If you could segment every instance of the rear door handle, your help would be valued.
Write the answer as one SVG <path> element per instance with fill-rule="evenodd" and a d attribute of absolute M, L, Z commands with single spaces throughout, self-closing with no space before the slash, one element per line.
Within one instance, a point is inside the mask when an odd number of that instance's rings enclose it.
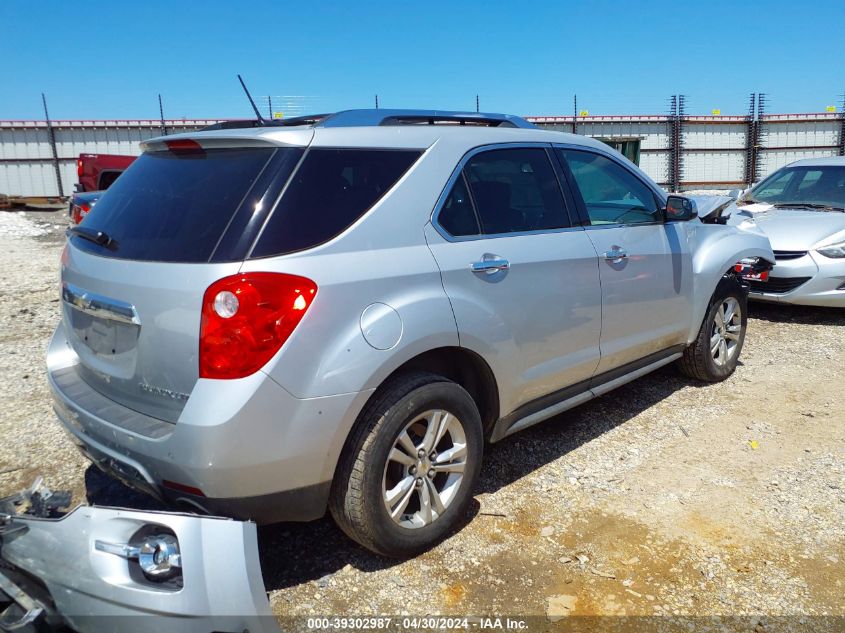
<path fill-rule="evenodd" d="M 509 261 L 501 256 L 489 254 L 485 254 L 480 261 L 474 262 L 471 265 L 471 269 L 473 273 L 480 273 L 493 274 L 497 272 L 509 270 L 510 265 Z"/>
<path fill-rule="evenodd" d="M 617 262 L 628 258 L 627 251 L 619 247 L 614 245 L 610 250 L 604 253 L 604 258 L 610 261 Z"/>

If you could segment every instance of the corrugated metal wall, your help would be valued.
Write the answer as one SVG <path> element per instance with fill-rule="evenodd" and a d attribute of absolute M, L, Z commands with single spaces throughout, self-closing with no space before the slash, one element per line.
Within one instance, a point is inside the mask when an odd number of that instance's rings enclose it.
<path fill-rule="evenodd" d="M 838 155 L 840 140 L 840 126 L 834 115 L 771 115 L 763 118 L 762 139 L 763 150 L 760 159 L 762 173 L 769 173 L 793 161 L 805 158 L 814 158 Z"/>
<path fill-rule="evenodd" d="M 752 149 L 749 145 L 749 119 L 741 116 L 689 116 L 682 119 L 681 189 L 744 187 L 746 170 Z M 838 155 L 842 144 L 840 115 L 833 113 L 764 115 L 759 119 L 761 147 L 752 150 L 762 178 L 783 165 L 802 158 Z M 0 193 L 28 196 L 57 196 L 58 192 L 47 124 L 43 121 L 0 121 Z M 139 154 L 139 141 L 161 135 L 161 121 L 140 120 L 136 121 L 53 121 L 63 192 L 68 196 L 77 180 L 75 160 L 80 153 Z M 673 119 L 662 115 L 647 116 L 606 116 L 578 117 L 576 124 L 577 133 L 606 140 L 640 140 L 640 166 L 658 183 L 668 188 L 672 154 L 670 136 Z M 572 132 L 573 116 L 527 117 L 539 126 L 568 132 Z M 216 121 L 208 120 L 167 120 L 165 124 L 169 133 L 192 131 Z"/>
<path fill-rule="evenodd" d="M 785 114 L 763 115 L 758 121 L 760 128 L 760 147 L 752 148 L 749 142 L 750 119 L 742 116 L 687 116 L 682 119 L 681 190 L 706 188 L 727 189 L 746 186 L 746 167 L 753 151 L 762 178 L 779 168 L 798 159 L 839 155 L 842 144 L 840 115 L 833 113 Z M 640 139 L 640 167 L 662 186 L 669 188 L 670 163 L 672 158 L 670 135 L 673 118 L 659 116 L 608 116 L 578 117 L 576 124 L 577 133 L 605 140 L 623 140 Z M 527 118 L 539 126 L 566 132 L 572 132 L 573 116 Z"/>
<path fill-rule="evenodd" d="M 47 124 L 43 121 L 0 121 L 0 193 L 25 196 L 59 196 L 53 156 Z M 139 142 L 162 134 L 161 121 L 54 121 L 53 125 L 60 168 L 63 193 L 69 195 L 77 181 L 76 160 L 80 153 L 137 155 L 140 151 Z M 165 120 L 168 133 L 192 131 L 215 122 L 210 120 Z"/>

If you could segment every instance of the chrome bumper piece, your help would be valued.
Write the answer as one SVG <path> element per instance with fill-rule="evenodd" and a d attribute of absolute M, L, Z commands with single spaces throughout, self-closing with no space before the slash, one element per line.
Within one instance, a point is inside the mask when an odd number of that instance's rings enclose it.
<path fill-rule="evenodd" d="M 0 631 L 26 631 L 41 627 L 69 627 L 81 633 L 100 631 L 150 632 L 279 632 L 278 624 L 271 612 L 261 575 L 255 523 L 195 515 L 82 506 L 59 518 L 47 518 L 53 511 L 43 509 L 40 516 L 16 513 L 8 499 L 0 503 Z M 115 548 L 97 547 L 104 542 L 134 548 L 143 535 L 167 533 L 179 543 L 178 574 L 164 581 L 152 579 L 142 571 L 137 557 L 121 555 Z"/>

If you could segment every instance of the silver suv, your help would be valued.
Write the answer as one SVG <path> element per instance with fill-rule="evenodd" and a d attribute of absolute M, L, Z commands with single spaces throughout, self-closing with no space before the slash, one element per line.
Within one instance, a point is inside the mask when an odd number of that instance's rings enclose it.
<path fill-rule="evenodd" d="M 47 362 L 57 415 L 79 447 L 99 467 L 133 486 L 181 507 L 266 522 L 316 519 L 329 510 L 346 534 L 383 555 L 403 556 L 421 551 L 443 537 L 465 512 L 479 474 L 485 441 L 494 442 L 674 361 L 686 374 L 704 381 L 721 381 L 735 370 L 746 328 L 746 288 L 733 270 L 740 258 L 775 259 L 763 234 L 697 218 L 692 200 L 667 195 L 634 165 L 606 146 L 584 137 L 536 129 L 520 118 L 502 115 L 371 110 L 296 119 L 256 128 L 216 130 L 154 139 L 78 227 L 71 229 L 61 265 L 63 318 L 50 345 Z"/>

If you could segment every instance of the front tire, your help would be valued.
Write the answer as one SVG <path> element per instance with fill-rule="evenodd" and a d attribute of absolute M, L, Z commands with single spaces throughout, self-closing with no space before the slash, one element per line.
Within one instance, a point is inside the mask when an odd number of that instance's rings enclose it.
<path fill-rule="evenodd" d="M 720 382 L 732 375 L 736 368 L 744 342 L 747 324 L 747 291 L 735 276 L 729 275 L 722 279 L 714 294 L 696 339 L 684 352 L 683 356 L 678 362 L 679 369 L 688 376 L 706 382 Z"/>
<path fill-rule="evenodd" d="M 483 432 L 479 412 L 470 395 L 459 385 L 440 376 L 423 372 L 397 377 L 363 411 L 340 460 L 332 488 L 330 510 L 336 522 L 347 535 L 372 551 L 391 557 L 412 556 L 431 547 L 453 530 L 465 514 L 479 475 L 483 448 Z"/>

